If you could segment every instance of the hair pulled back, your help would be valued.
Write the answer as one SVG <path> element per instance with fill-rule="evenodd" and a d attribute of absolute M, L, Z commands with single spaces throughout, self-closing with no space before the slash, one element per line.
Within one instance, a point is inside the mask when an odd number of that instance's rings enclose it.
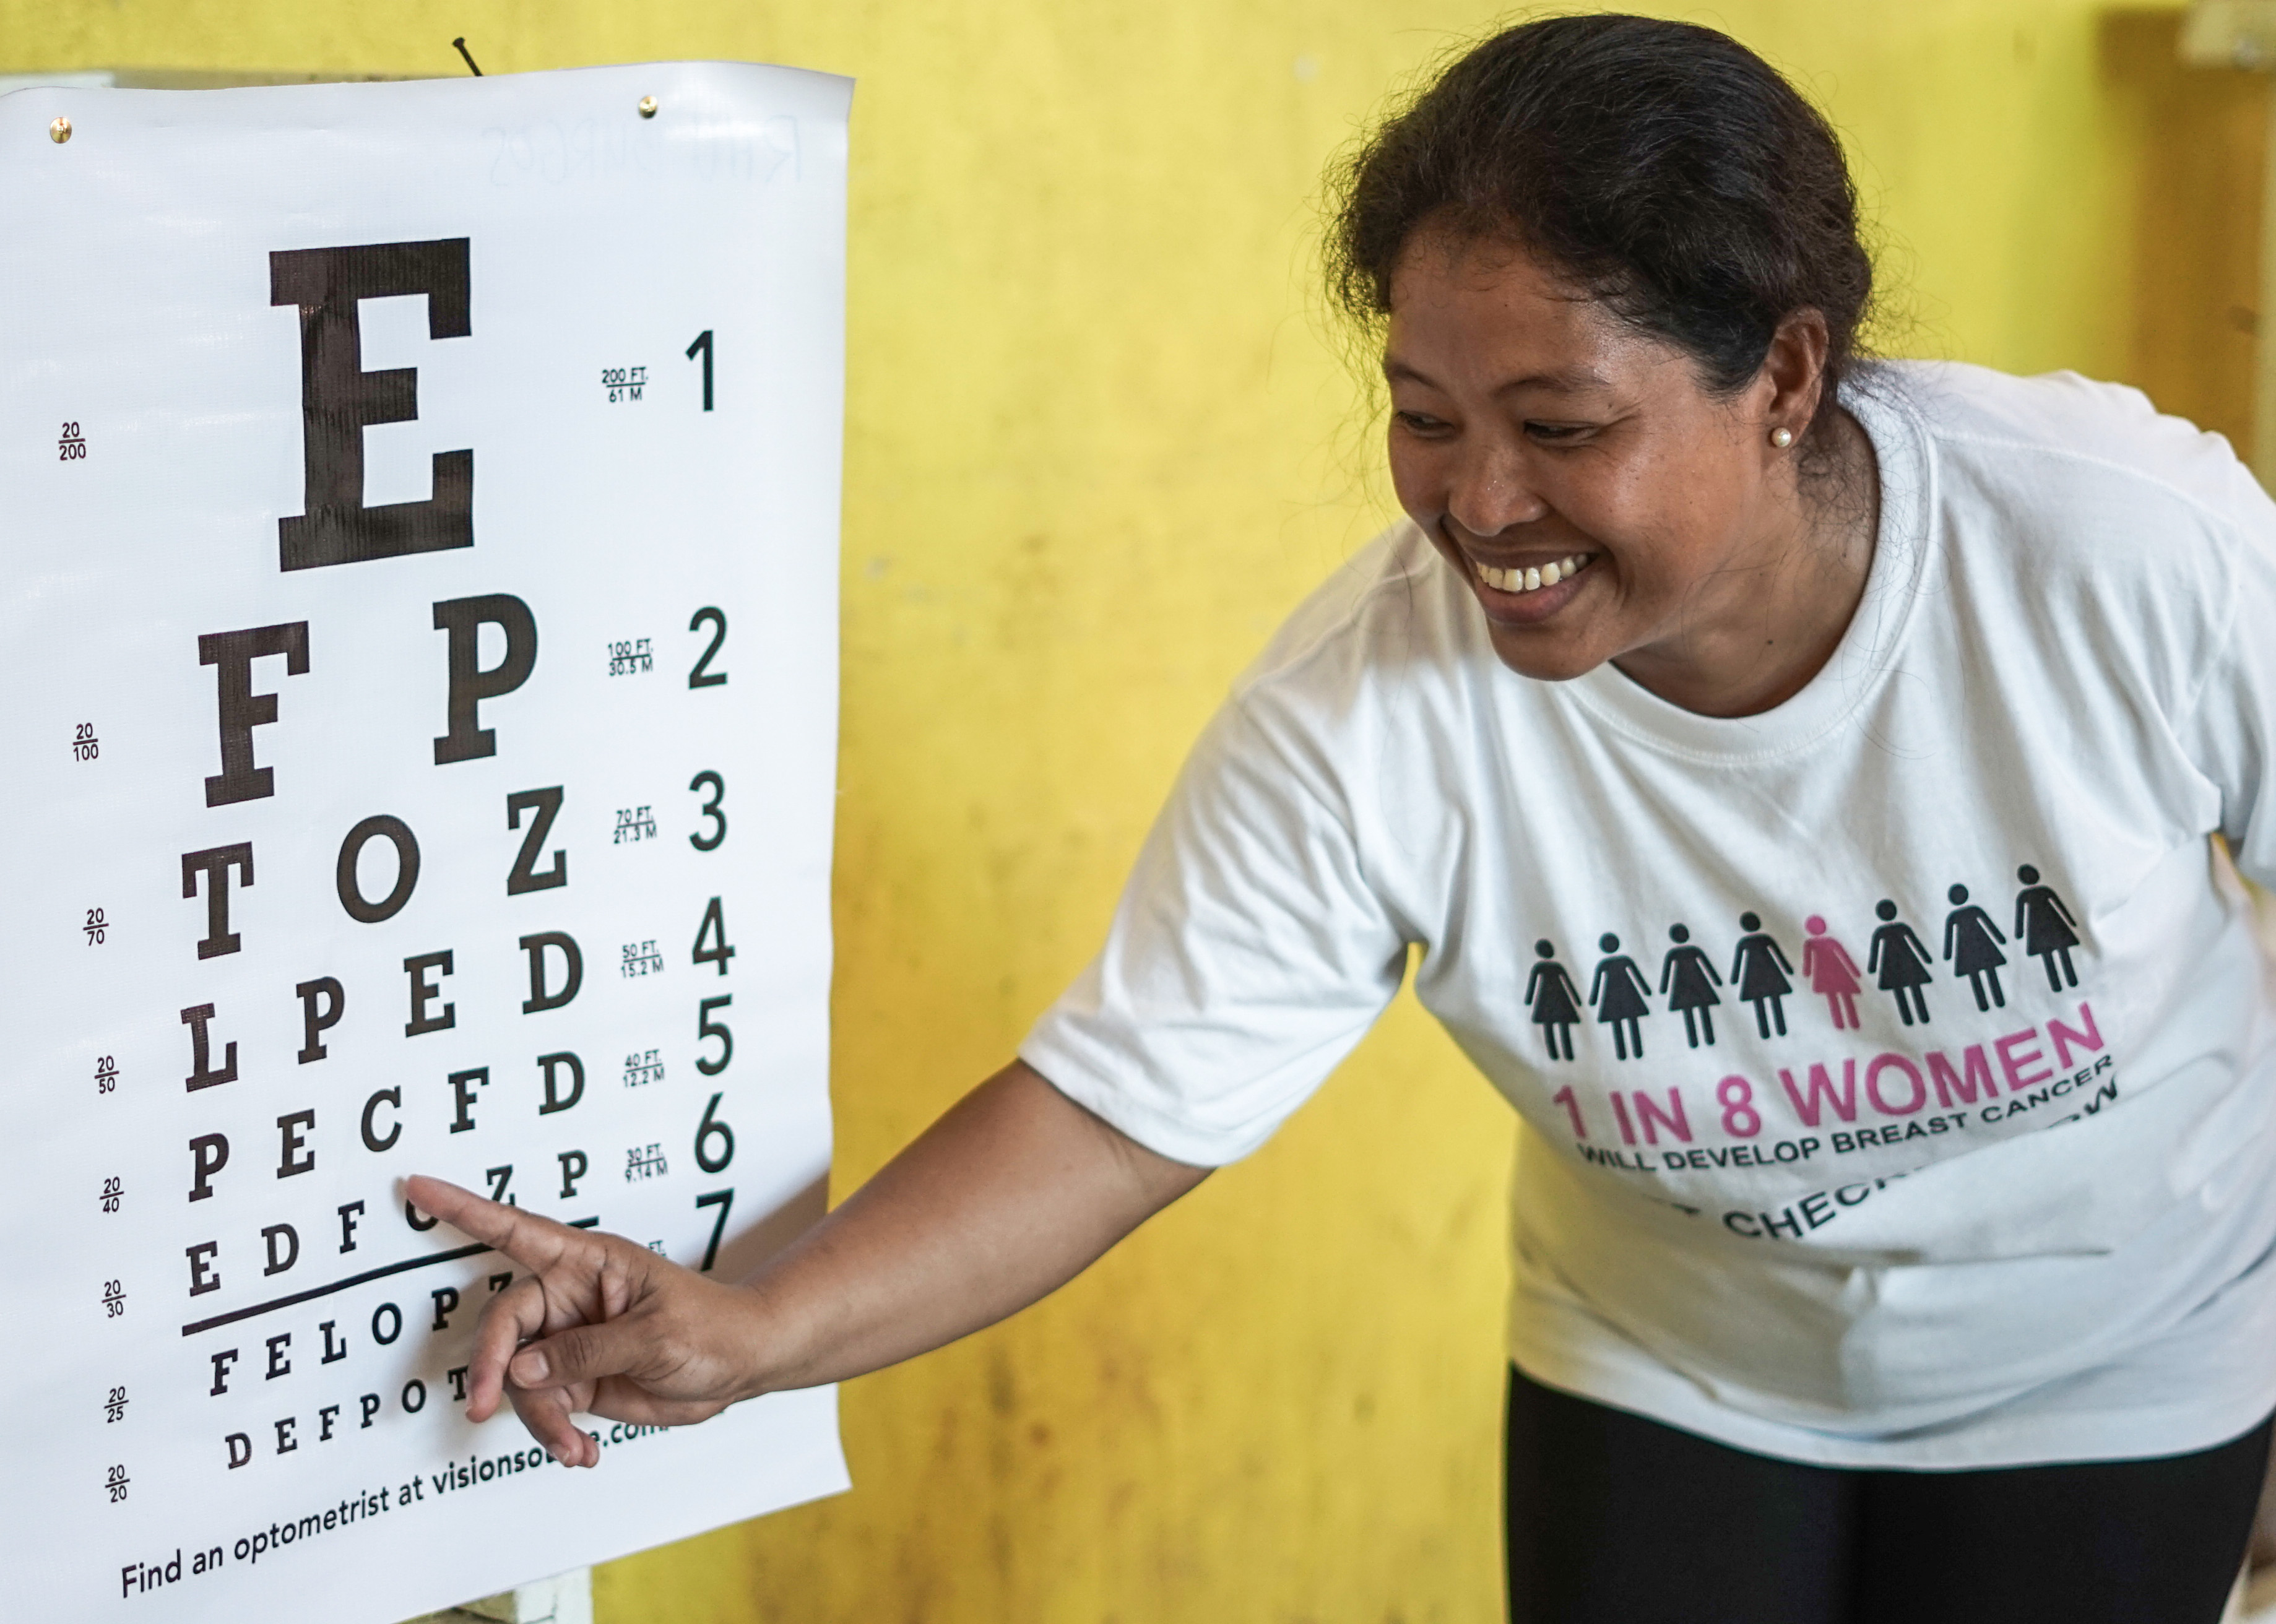
<path fill-rule="evenodd" d="M 1371 328 L 1389 316 L 1392 273 L 1418 231 L 1447 232 L 1453 242 L 1502 239 L 1538 255 L 1626 323 L 1687 353 L 1708 391 L 1729 395 L 1756 376 L 1780 321 L 1805 307 L 1820 312 L 1829 333 L 1825 383 L 1812 429 L 1825 423 L 1853 362 L 1874 285 L 1871 258 L 1860 239 L 1857 200 L 1837 137 L 1825 118 L 1766 62 L 1726 34 L 1697 25 L 1624 15 L 1551 17 L 1513 27 L 1468 50 L 1337 165 L 1326 257 L 1331 295 L 1347 315 Z"/>

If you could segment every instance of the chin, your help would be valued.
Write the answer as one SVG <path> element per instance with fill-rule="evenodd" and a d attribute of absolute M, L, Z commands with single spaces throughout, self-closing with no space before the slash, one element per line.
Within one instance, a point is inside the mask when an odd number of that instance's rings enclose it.
<path fill-rule="evenodd" d="M 1604 664 L 1610 655 L 1595 649 L 1567 639 L 1494 626 L 1490 628 L 1490 641 L 1502 664 L 1518 674 L 1536 680 L 1559 682 L 1575 679 Z"/>

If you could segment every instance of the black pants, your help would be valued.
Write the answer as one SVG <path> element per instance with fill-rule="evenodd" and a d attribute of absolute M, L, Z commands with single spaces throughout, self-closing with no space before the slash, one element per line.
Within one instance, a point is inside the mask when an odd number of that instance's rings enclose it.
<path fill-rule="evenodd" d="M 1507 1413 L 1506 1534 L 1512 1624 L 2027 1624 L 2037 1619 L 2083 1624 L 2216 1624 L 2242 1562 L 2270 1447 L 2272 1421 L 2213 1450 L 2168 1458 L 1954 1472 L 1848 1470 L 1813 1467 L 1749 1453 L 1539 1385 L 1513 1370 Z"/>

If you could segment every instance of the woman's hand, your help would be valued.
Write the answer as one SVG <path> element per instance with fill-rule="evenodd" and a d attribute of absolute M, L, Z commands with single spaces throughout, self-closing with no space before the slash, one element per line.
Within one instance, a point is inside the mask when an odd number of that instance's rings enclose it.
<path fill-rule="evenodd" d="M 473 1421 L 487 1420 L 506 1397 L 532 1434 L 557 1460 L 572 1466 L 597 1464 L 600 1446 L 571 1419 L 578 1412 L 642 1424 L 679 1425 L 701 1421 L 753 1393 L 751 1353 L 761 1339 L 757 1294 L 694 1273 L 626 1239 L 578 1229 L 484 1199 L 444 1180 L 419 1175 L 408 1180 L 407 1194 L 415 1205 L 507 1256 L 527 1272 L 489 1302 L 480 1323 L 468 1376 L 467 1415 Z"/>
<path fill-rule="evenodd" d="M 565 1464 L 596 1464 L 600 1446 L 571 1421 L 579 1411 L 637 1423 L 675 1425 L 703 1420 L 744 1397 L 841 1380 L 907 1359 L 992 1324 L 1056 1289 L 1148 1218 L 1201 1182 L 1209 1171 L 1157 1156 L 1074 1102 L 1018 1061 L 967 1096 L 846 1203 L 764 1264 L 743 1286 L 729 1286 L 678 1266 L 626 1239 L 565 1226 L 425 1176 L 407 1181 L 412 1203 L 508 1256 L 530 1273 L 492 1300 L 479 1326 L 468 1389 L 468 1417 L 487 1420 L 505 1393 L 535 1438 Z"/>

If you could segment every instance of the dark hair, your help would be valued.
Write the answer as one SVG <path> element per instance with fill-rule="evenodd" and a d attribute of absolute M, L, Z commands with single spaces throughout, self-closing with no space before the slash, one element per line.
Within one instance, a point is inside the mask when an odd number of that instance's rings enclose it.
<path fill-rule="evenodd" d="M 1509 28 L 1468 51 L 1336 166 L 1327 260 L 1331 295 L 1347 315 L 1371 329 L 1389 315 L 1392 274 L 1418 230 L 1449 231 L 1456 239 L 1502 238 L 1539 254 L 1627 323 L 1688 353 L 1709 391 L 1734 393 L 1757 375 L 1779 321 L 1805 307 L 1822 314 L 1830 340 L 1816 428 L 1825 421 L 1853 361 L 1874 286 L 1871 257 L 1860 239 L 1857 200 L 1836 135 L 1824 117 L 1765 62 L 1726 34 L 1695 25 L 1622 14 L 1545 18 Z"/>

